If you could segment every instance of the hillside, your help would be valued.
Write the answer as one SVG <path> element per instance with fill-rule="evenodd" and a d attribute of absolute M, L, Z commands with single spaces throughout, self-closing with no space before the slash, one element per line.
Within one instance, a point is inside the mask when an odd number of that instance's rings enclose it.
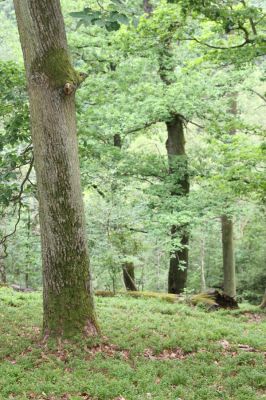
<path fill-rule="evenodd" d="M 256 307 L 244 305 L 238 310 L 207 312 L 201 307 L 192 308 L 181 304 L 170 304 L 158 299 L 137 299 L 121 297 L 109 298 L 98 297 L 95 302 L 102 332 L 102 338 L 84 340 L 77 337 L 72 344 L 68 341 L 56 342 L 50 339 L 43 343 L 40 338 L 40 329 L 42 318 L 42 302 L 40 293 L 21 294 L 6 288 L 0 288 L 0 399 L 84 400 L 142 400 L 146 399 L 161 400 L 212 400 L 216 399 L 239 400 L 257 400 L 266 398 L 265 350 L 266 326 L 265 314 Z"/>

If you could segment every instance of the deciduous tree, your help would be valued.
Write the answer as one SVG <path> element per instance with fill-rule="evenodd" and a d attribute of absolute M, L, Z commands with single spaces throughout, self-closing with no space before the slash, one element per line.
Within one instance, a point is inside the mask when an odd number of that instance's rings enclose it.
<path fill-rule="evenodd" d="M 77 333 L 96 334 L 98 329 L 94 309 L 91 287 L 91 280 L 85 230 L 85 222 L 81 189 L 75 117 L 75 92 L 83 78 L 73 69 L 68 53 L 64 23 L 59 0 L 14 0 L 15 10 L 23 53 L 29 94 L 32 138 L 34 149 L 35 167 L 37 179 L 42 249 L 44 297 L 44 311 L 43 326 L 45 334 L 70 336 Z"/>

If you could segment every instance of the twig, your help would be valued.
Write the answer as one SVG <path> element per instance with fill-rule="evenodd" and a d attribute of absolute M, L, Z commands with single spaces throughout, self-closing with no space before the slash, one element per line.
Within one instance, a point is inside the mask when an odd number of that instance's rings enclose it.
<path fill-rule="evenodd" d="M 251 92 L 255 94 L 259 97 L 265 102 L 266 102 L 266 97 L 262 95 L 256 91 L 252 89 L 250 89 Z"/>
<path fill-rule="evenodd" d="M 33 168 L 34 158 L 33 156 L 30 162 L 29 167 L 29 168 L 24 179 L 21 184 L 19 192 L 19 194 L 15 197 L 12 199 L 15 200 L 15 203 L 18 199 L 18 215 L 17 220 L 15 224 L 14 228 L 12 232 L 6 235 L 1 239 L 0 244 L 0 245 L 4 245 L 4 244 L 8 238 L 12 236 L 16 233 L 17 227 L 20 221 L 21 217 L 22 200 L 21 198 L 24 190 L 24 187 L 26 183 L 29 179 L 30 174 Z"/>

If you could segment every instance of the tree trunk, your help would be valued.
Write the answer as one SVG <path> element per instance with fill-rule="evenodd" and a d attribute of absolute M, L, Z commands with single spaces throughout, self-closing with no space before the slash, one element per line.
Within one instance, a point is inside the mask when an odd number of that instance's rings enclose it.
<path fill-rule="evenodd" d="M 173 196 L 188 195 L 189 191 L 189 179 L 187 162 L 187 158 L 185 150 L 185 141 L 182 117 L 178 114 L 172 114 L 171 118 L 166 124 L 168 136 L 166 144 L 169 166 L 169 174 L 179 173 L 179 177 L 174 184 L 171 193 Z M 182 248 L 172 252 L 170 256 L 170 264 L 168 278 L 168 292 L 176 294 L 182 293 L 186 285 L 187 277 L 189 236 L 187 231 L 187 227 L 173 225 L 171 229 L 171 235 L 173 239 L 179 237 Z M 173 77 L 175 68 L 174 57 L 168 37 L 160 43 L 158 55 L 159 57 L 159 73 L 161 80 L 167 87 L 174 83 Z M 143 0 L 143 7 L 149 18 L 154 8 L 149 0 Z"/>
<path fill-rule="evenodd" d="M 153 7 L 150 1 L 151 0 L 143 0 L 143 4 L 144 12 L 149 15 L 152 13 L 153 9 Z"/>
<path fill-rule="evenodd" d="M 264 295 L 261 305 L 260 303 L 260 308 L 264 309 L 265 307 L 266 309 L 266 289 Z"/>
<path fill-rule="evenodd" d="M 201 240 L 201 274 L 201 292 L 205 292 L 206 291 L 206 287 L 205 270 L 205 240 L 204 236 L 203 236 Z M 201 234 L 204 235 L 203 233 Z"/>
<path fill-rule="evenodd" d="M 223 258 L 223 263 L 224 285 L 224 293 L 232 297 L 236 297 L 236 290 L 235 267 L 234 250 L 233 227 L 233 222 L 231 218 L 226 215 L 221 216 L 222 232 L 222 236 Z"/>
<path fill-rule="evenodd" d="M 171 194 L 174 196 L 186 196 L 189 192 L 189 178 L 187 168 L 187 157 L 185 151 L 185 141 L 183 125 L 183 121 L 179 115 L 174 115 L 171 121 L 166 123 L 167 127 L 168 136 L 166 144 L 169 166 L 169 170 L 170 174 L 177 174 L 178 178 L 172 183 Z M 187 226 L 179 226 L 173 225 L 171 229 L 171 235 L 173 239 L 180 238 L 180 242 L 181 248 L 172 252 L 170 259 L 170 265 L 168 279 L 168 292 L 171 293 L 179 294 L 183 292 L 186 285 L 187 278 L 188 258 L 188 254 L 189 236 L 187 230 Z"/>
<path fill-rule="evenodd" d="M 35 167 L 37 179 L 42 250 L 44 297 L 44 309 L 43 326 L 45 335 L 68 336 L 83 333 L 90 335 L 97 333 L 97 326 L 92 295 L 85 227 L 85 218 L 81 191 L 75 113 L 75 91 L 82 79 L 72 67 L 68 54 L 64 23 L 59 0 L 14 0 L 17 21 L 24 58 L 29 94 L 32 138 L 34 149 Z"/>
<path fill-rule="evenodd" d="M 234 249 L 233 224 L 232 218 L 226 215 L 222 215 L 221 218 L 222 238 L 223 256 L 223 265 L 224 287 L 224 292 L 228 295 L 232 297 L 236 297 L 236 281 Z M 237 104 L 236 93 L 230 95 L 230 112 L 233 116 L 237 116 Z M 234 135 L 237 131 L 233 128 L 230 132 L 230 135 Z"/>
<path fill-rule="evenodd" d="M 132 263 L 126 263 L 122 266 L 123 274 L 123 278 L 126 289 L 130 291 L 136 291 L 138 290 L 135 283 L 135 279 L 134 264 Z M 122 149 L 122 142 L 120 134 L 115 134 L 113 138 L 113 142 L 115 147 Z"/>
<path fill-rule="evenodd" d="M 123 264 L 123 275 L 125 286 L 128 291 L 136 291 L 138 290 L 135 283 L 135 277 L 134 268 L 134 264 L 130 262 Z"/>
<path fill-rule="evenodd" d="M 5 266 L 4 259 L 0 258 L 0 281 L 2 284 L 6 284 L 7 283 L 7 279 Z"/>
<path fill-rule="evenodd" d="M 0 245 L 0 281 L 2 284 L 6 284 L 7 283 L 6 268 L 5 263 L 5 259 L 7 256 L 6 251 L 6 247 Z"/>
<path fill-rule="evenodd" d="M 114 143 L 114 147 L 118 147 L 120 150 L 122 147 L 122 143 L 121 136 L 119 134 L 115 134 L 113 138 Z"/>

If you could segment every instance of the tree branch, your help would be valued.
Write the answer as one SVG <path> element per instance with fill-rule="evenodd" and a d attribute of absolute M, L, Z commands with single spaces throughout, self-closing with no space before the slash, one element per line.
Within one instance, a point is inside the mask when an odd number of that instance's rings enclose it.
<path fill-rule="evenodd" d="M 15 203 L 18 203 L 18 215 L 17 220 L 15 224 L 14 228 L 12 232 L 6 235 L 1 239 L 0 244 L 0 245 L 4 245 L 7 239 L 15 234 L 19 223 L 21 218 L 21 209 L 23 204 L 22 203 L 22 195 L 24 190 L 25 184 L 29 181 L 29 177 L 33 168 L 34 158 L 33 156 L 30 162 L 29 167 L 25 177 L 22 182 L 20 188 L 18 195 L 13 198 L 14 201 L 15 199 Z"/>
<path fill-rule="evenodd" d="M 265 102 L 266 102 L 266 97 L 262 95 L 256 91 L 252 89 L 250 89 L 251 92 L 255 94 L 259 97 Z"/>

